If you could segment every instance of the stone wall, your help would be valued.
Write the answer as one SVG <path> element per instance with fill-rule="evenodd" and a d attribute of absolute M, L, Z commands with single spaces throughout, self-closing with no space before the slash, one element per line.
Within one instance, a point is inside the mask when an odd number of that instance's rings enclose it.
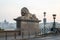
<path fill-rule="evenodd" d="M 19 31 L 13 30 L 15 31 L 0 31 L 0 37 L 5 37 L 6 35 L 9 36 L 14 36 L 14 37 L 19 35 Z"/>

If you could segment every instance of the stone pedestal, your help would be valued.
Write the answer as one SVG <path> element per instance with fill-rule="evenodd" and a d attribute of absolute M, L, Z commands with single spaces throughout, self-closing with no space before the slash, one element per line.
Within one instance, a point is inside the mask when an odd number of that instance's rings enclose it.
<path fill-rule="evenodd" d="M 29 34 L 27 33 L 34 34 L 40 32 L 39 27 L 39 22 L 41 21 L 37 20 L 27 20 L 17 19 L 13 19 L 16 20 L 17 27 L 17 31 L 18 30 L 22 31 L 19 33 L 24 32 L 24 34 Z"/>

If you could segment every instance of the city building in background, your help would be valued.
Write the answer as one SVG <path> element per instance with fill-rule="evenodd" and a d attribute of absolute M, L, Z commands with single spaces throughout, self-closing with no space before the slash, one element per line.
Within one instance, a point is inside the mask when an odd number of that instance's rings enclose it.
<path fill-rule="evenodd" d="M 15 30 L 16 28 L 16 23 L 10 23 L 6 20 L 2 21 L 4 22 L 0 22 L 0 28 L 6 30 Z"/>

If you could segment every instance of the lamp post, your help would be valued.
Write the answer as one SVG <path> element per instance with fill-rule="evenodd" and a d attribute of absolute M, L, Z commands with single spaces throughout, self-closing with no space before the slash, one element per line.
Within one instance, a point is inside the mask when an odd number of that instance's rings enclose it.
<path fill-rule="evenodd" d="M 56 14 L 53 14 L 53 20 L 54 18 L 53 27 L 53 32 L 56 33 L 56 27 L 55 29 L 56 23 L 55 25 Z"/>
<path fill-rule="evenodd" d="M 44 12 L 44 17 L 43 21 L 44 25 L 44 33 L 45 35 L 45 30 L 46 20 L 45 15 L 46 17 L 46 12 Z"/>

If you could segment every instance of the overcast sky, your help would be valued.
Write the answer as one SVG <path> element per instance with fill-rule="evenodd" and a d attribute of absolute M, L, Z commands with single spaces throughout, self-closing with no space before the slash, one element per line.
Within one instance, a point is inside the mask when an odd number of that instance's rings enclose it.
<path fill-rule="evenodd" d="M 57 16 L 56 17 L 56 21 L 59 22 L 60 22 L 60 0 L 0 0 L 0 22 L 4 20 L 5 19 L 10 22 L 16 22 L 12 19 L 19 17 L 17 16 L 21 16 L 20 10 L 22 9 L 20 8 L 27 7 L 29 9 L 30 13 L 35 14 L 36 14 L 37 18 L 39 18 L 41 21 L 43 18 L 43 12 L 46 12 L 46 17 L 48 22 L 54 21 L 53 20 L 52 14 L 56 14 Z"/>

